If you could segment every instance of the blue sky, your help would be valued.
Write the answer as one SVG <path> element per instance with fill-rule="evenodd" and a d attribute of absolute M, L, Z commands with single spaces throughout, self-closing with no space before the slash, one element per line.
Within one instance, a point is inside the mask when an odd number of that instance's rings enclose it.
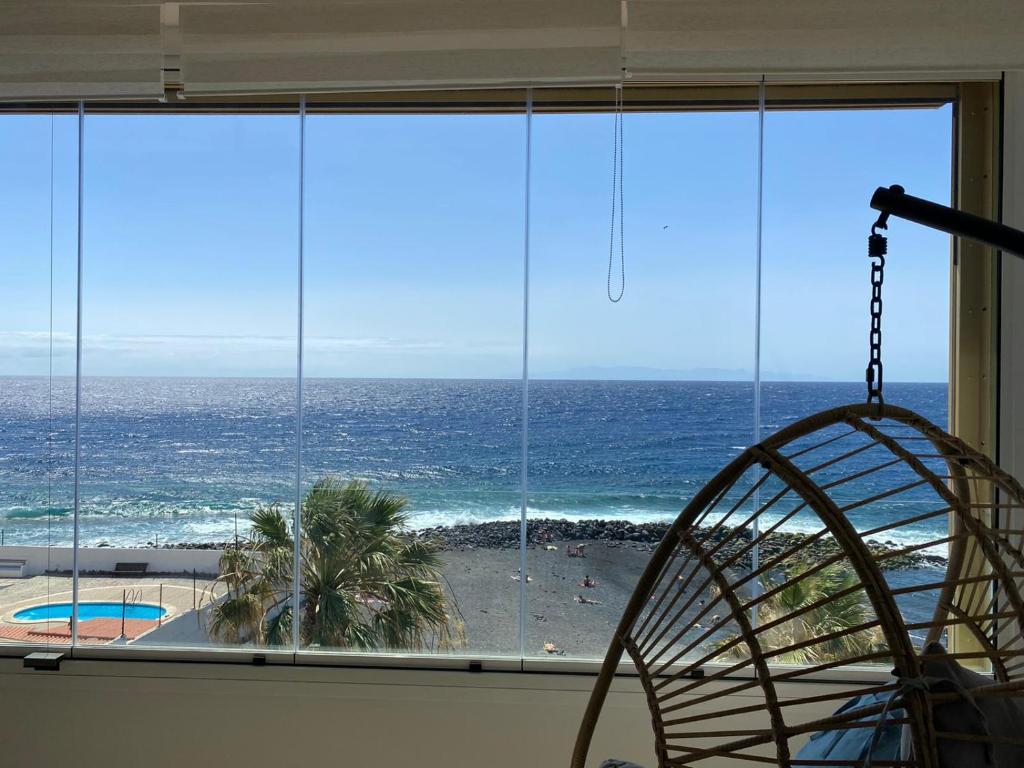
<path fill-rule="evenodd" d="M 307 119 L 305 222 L 306 374 L 316 376 L 508 377 L 521 373 L 526 119 L 520 115 L 440 116 L 319 116 Z M 607 115 L 537 115 L 533 124 L 531 219 L 530 367 L 537 376 L 576 377 L 748 378 L 753 365 L 757 114 L 628 114 L 625 127 L 626 294 L 615 306 L 605 296 L 609 230 L 612 118 Z M 88 375 L 289 376 L 295 369 L 298 190 L 298 119 L 293 116 L 88 116 L 85 163 L 84 372 Z M 829 112 L 769 112 L 766 121 L 762 367 L 766 377 L 860 380 L 866 355 L 868 275 L 864 241 L 873 216 L 866 203 L 877 185 L 901 182 L 911 193 L 946 203 L 950 188 L 951 107 L 936 109 Z M 46 374 L 50 344 L 50 119 L 46 116 L 3 116 L 0 130 L 0 374 Z M 892 224 L 885 310 L 886 373 L 889 380 L 936 381 L 947 378 L 948 238 L 898 220 Z M 62 115 L 54 120 L 54 365 L 59 374 L 73 371 L 76 168 L 76 118 Z"/>

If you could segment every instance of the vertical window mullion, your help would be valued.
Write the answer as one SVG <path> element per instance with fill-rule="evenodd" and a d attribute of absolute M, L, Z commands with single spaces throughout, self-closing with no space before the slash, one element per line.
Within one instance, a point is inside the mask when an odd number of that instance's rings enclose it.
<path fill-rule="evenodd" d="M 77 645 L 79 590 L 79 556 L 80 489 L 81 402 L 82 382 L 82 325 L 83 285 L 84 155 L 84 101 L 78 102 L 77 231 L 76 302 L 75 401 L 74 430 L 74 488 L 73 521 L 72 584 L 71 642 L 72 649 Z"/>
<path fill-rule="evenodd" d="M 519 540 L 520 569 L 519 588 L 519 649 L 520 661 L 525 657 L 526 631 L 527 537 L 528 482 L 528 437 L 529 391 L 528 359 L 529 347 L 529 279 L 530 255 L 530 223 L 533 90 L 528 87 L 526 94 L 525 174 L 524 189 L 524 221 L 522 371 L 521 452 L 521 510 Z"/>
<path fill-rule="evenodd" d="M 761 77 L 758 92 L 758 137 L 757 162 L 756 219 L 755 277 L 754 322 L 753 399 L 753 444 L 758 444 L 761 440 L 761 362 L 763 219 L 764 163 L 765 109 L 765 76 Z M 755 514 L 760 507 L 760 485 L 755 485 L 752 497 L 754 514 L 752 523 L 751 534 L 753 542 L 751 553 L 751 572 L 758 571 L 760 549 L 758 540 L 760 515 Z M 751 621 L 753 626 L 757 627 L 758 603 L 752 606 Z M 753 579 L 752 589 L 755 599 L 760 593 L 760 579 Z M 757 483 L 756 475 L 752 480 Z"/>
<path fill-rule="evenodd" d="M 299 170 L 298 203 L 297 282 L 297 354 L 296 395 L 296 492 L 293 522 L 293 533 L 292 636 L 293 653 L 298 653 L 300 644 L 301 564 L 301 539 L 303 411 L 303 389 L 304 249 L 305 136 L 306 100 L 303 94 L 299 101 Z"/>

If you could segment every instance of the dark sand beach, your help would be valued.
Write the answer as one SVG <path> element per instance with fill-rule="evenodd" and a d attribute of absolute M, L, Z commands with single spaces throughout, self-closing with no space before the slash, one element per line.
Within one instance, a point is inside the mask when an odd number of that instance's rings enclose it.
<path fill-rule="evenodd" d="M 664 536 L 668 524 L 651 523 L 636 525 L 619 521 L 593 521 L 535 520 L 528 525 L 525 656 L 562 655 L 575 658 L 602 658 L 628 601 L 657 544 Z M 519 523 L 496 522 L 486 524 L 432 529 L 418 534 L 439 541 L 447 579 L 465 627 L 466 651 L 483 655 L 518 653 L 519 557 Z M 933 579 L 946 562 L 940 557 L 919 554 L 888 559 L 887 578 L 904 583 Z M 780 532 L 762 546 L 763 559 L 782 551 L 801 538 L 802 534 Z M 926 596 L 919 596 L 903 607 L 904 612 L 922 618 L 929 615 L 932 607 Z M 819 558 L 835 545 L 827 540 L 808 552 L 808 557 Z M 896 542 L 872 544 L 873 551 L 891 551 L 897 548 Z M 582 557 L 568 557 L 566 548 L 584 545 Z M 696 603 L 685 612 L 693 620 L 699 610 Z M 741 537 L 727 546 L 743 547 Z M 597 586 L 580 586 L 587 578 Z"/>
<path fill-rule="evenodd" d="M 599 658 L 603 656 L 628 599 L 650 557 L 650 547 L 639 544 L 589 540 L 533 545 L 527 552 L 526 619 L 526 646 L 524 650 L 526 656 L 546 656 L 545 643 L 553 643 L 559 654 L 580 658 Z M 479 548 L 444 550 L 445 572 L 466 626 L 467 650 L 480 653 L 518 653 L 519 555 L 515 550 L 494 550 Z M 585 544 L 585 557 L 567 557 L 564 546 L 568 544 Z M 587 575 L 597 586 L 588 588 L 580 586 Z M 580 603 L 579 595 L 592 602 Z M 554 551 L 545 550 L 545 546 L 556 546 Z"/>

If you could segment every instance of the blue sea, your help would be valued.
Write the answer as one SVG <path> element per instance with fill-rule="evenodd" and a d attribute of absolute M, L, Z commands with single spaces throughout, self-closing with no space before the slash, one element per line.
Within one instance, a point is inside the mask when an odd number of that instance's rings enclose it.
<path fill-rule="evenodd" d="M 294 504 L 296 493 L 297 430 L 295 381 L 280 379 L 85 378 L 82 391 L 80 470 L 81 504 L 80 528 L 82 545 L 137 546 L 225 541 L 245 532 L 247 515 L 259 504 Z M 705 482 L 753 441 L 753 386 L 747 382 L 585 381 L 538 381 L 529 384 L 528 477 L 529 513 L 536 517 L 670 520 Z M 408 496 L 413 527 L 518 519 L 520 513 L 522 385 L 516 380 L 305 380 L 300 474 L 304 488 L 326 473 L 364 480 Z M 67 545 L 71 542 L 74 468 L 74 383 L 72 379 L 0 378 L 0 527 L 5 544 Z M 765 435 L 823 408 L 864 400 L 862 383 L 786 383 L 762 384 L 762 430 Z M 947 384 L 887 384 L 887 401 L 914 409 L 941 426 L 947 425 Z M 860 514 L 885 515 L 884 504 Z"/>

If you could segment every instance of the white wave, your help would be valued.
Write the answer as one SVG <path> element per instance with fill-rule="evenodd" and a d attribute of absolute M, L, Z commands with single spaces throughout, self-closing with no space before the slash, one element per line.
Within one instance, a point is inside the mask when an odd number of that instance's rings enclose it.
<path fill-rule="evenodd" d="M 245 536 L 249 528 L 248 515 L 261 501 L 255 498 L 244 498 L 220 505 L 182 500 L 148 501 L 96 497 L 86 500 L 81 521 L 83 541 L 88 547 L 103 543 L 115 546 L 146 546 L 148 542 L 173 543 L 223 542 L 234 537 L 236 521 L 238 533 Z M 511 492 L 502 500 L 454 503 L 441 502 L 409 511 L 409 526 L 416 530 L 493 522 L 515 522 L 521 518 L 522 510 Z M 563 506 L 553 503 L 548 505 L 529 505 L 526 510 L 527 520 L 554 519 L 575 523 L 587 520 L 601 519 L 642 523 L 669 523 L 677 517 L 679 507 L 657 509 L 628 503 Z M 59 534 L 47 530 L 48 520 L 43 518 L 8 518 L 3 521 L 8 543 L 46 543 L 47 537 Z M 926 544 L 936 539 L 937 527 L 907 526 L 869 537 L 870 541 L 899 546 Z M 810 534 L 820 531 L 822 524 L 813 513 L 803 513 L 780 526 L 780 532 Z M 947 546 L 939 545 L 920 550 L 921 554 L 947 556 Z M 765 512 L 760 522 L 761 531 L 776 523 L 780 516 Z M 744 523 L 750 512 L 737 511 L 727 523 L 734 524 Z M 875 519 L 857 527 L 862 531 L 880 525 Z M 702 524 L 713 524 L 722 519 L 722 515 L 710 515 Z M 63 528 L 68 521 L 62 518 Z"/>

